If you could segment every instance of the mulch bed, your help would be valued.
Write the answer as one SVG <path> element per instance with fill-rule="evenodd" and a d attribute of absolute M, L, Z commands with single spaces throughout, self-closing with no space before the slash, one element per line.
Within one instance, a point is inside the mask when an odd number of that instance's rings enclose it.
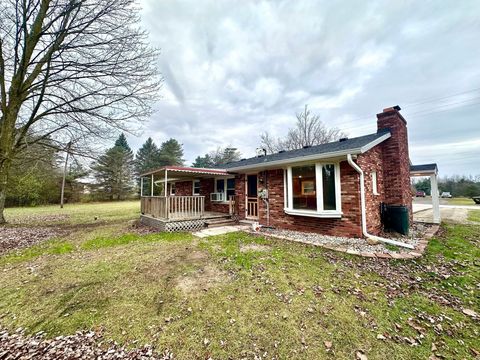
<path fill-rule="evenodd" d="M 152 347 L 148 345 L 140 348 L 130 349 L 123 347 L 112 341 L 105 341 L 99 333 L 91 332 L 78 332 L 74 335 L 66 336 L 60 336 L 53 339 L 46 339 L 42 333 L 30 336 L 26 335 L 20 328 L 16 333 L 10 333 L 5 330 L 0 330 L 0 359 L 5 360 L 23 360 L 30 359 L 51 360 L 56 359 L 60 360 L 81 359 L 94 359 L 111 360 L 115 359 L 142 360 L 162 360 L 173 359 L 173 354 L 167 351 L 161 354 L 154 351 Z"/>
<path fill-rule="evenodd" d="M 57 236 L 63 235 L 67 232 L 58 228 L 50 227 L 8 227 L 4 226 L 0 228 L 0 256 L 8 252 L 21 249 L 35 245 Z"/>

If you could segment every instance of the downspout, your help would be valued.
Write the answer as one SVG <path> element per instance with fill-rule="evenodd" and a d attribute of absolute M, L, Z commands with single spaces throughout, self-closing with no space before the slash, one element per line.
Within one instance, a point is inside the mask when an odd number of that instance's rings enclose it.
<path fill-rule="evenodd" d="M 347 160 L 349 164 L 352 168 L 359 173 L 360 177 L 360 191 L 361 209 L 361 213 L 362 233 L 366 238 L 385 243 L 411 249 L 415 249 L 412 245 L 405 243 L 385 238 L 384 238 L 369 234 L 367 230 L 366 215 L 365 189 L 364 180 L 364 175 L 363 170 L 353 161 L 351 153 L 347 155 Z"/>

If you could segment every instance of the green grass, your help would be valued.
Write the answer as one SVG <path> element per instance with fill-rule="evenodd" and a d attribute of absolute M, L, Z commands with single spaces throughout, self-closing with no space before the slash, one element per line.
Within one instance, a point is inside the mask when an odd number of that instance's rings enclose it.
<path fill-rule="evenodd" d="M 74 251 L 74 247 L 71 243 L 64 241 L 51 240 L 41 244 L 33 246 L 17 252 L 12 252 L 0 258 L 0 265 L 4 264 L 17 262 L 29 260 L 33 259 L 42 255 L 60 255 L 68 253 Z"/>
<path fill-rule="evenodd" d="M 45 330 L 48 336 L 71 334 L 78 330 L 103 328 L 104 337 L 131 346 L 152 343 L 160 350 L 170 349 L 178 359 L 235 358 L 273 357 L 283 359 L 353 359 L 357 350 L 363 350 L 370 359 L 428 359 L 432 354 L 432 342 L 444 358 L 472 358 L 471 348 L 480 350 L 479 323 L 462 313 L 462 307 L 480 312 L 478 294 L 480 225 L 447 225 L 443 235 L 432 240 L 424 257 L 417 261 L 384 263 L 285 241 L 276 241 L 241 233 L 198 239 L 188 234 L 137 234 L 123 221 L 111 221 L 99 227 L 92 217 L 99 207 L 81 208 L 83 223 L 65 236 L 0 258 L 0 324 L 12 330 L 21 326 L 31 333 Z M 419 337 L 410 320 L 423 329 L 421 343 L 412 346 L 403 339 Z M 135 218 L 135 211 L 126 203 L 117 218 Z M 392 338 L 378 341 L 377 334 L 385 334 Z M 332 341 L 331 352 L 325 349 L 324 341 Z M 440 296 L 452 300 L 450 305 L 440 302 Z M 409 283 L 410 279 L 421 279 L 413 286 Z"/>
<path fill-rule="evenodd" d="M 151 234 L 142 236 L 137 234 L 128 233 L 120 236 L 114 237 L 97 237 L 86 241 L 82 243 L 81 248 L 87 250 L 124 245 L 134 242 L 144 242 L 167 241 L 176 241 L 178 242 L 186 240 L 191 240 L 192 236 L 187 233 L 171 233 Z"/>
<path fill-rule="evenodd" d="M 468 215 L 468 219 L 469 221 L 480 222 L 480 208 L 479 210 L 475 210 L 469 211 Z"/>
<path fill-rule="evenodd" d="M 58 205 L 43 206 L 41 207 L 29 207 L 7 208 L 5 211 L 7 222 L 18 224 L 16 223 L 35 225 L 53 225 L 57 224 L 64 225 L 93 224 L 118 222 L 138 218 L 140 211 L 140 200 L 133 201 L 112 202 L 102 203 L 68 204 L 61 210 Z"/>
<path fill-rule="evenodd" d="M 453 197 L 455 198 L 443 199 L 447 201 L 449 205 L 475 205 L 474 201 L 470 198 L 460 197 Z"/>

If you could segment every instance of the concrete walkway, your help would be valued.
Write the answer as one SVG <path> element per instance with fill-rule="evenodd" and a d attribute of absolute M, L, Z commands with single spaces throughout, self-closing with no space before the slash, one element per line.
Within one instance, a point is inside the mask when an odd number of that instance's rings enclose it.
<path fill-rule="evenodd" d="M 480 205 L 440 205 L 441 210 L 442 209 L 444 208 L 449 209 L 457 209 L 476 210 L 480 210 Z M 433 208 L 431 204 L 417 204 L 415 203 L 412 205 L 413 213 Z"/>
<path fill-rule="evenodd" d="M 227 226 L 222 226 L 210 228 L 207 228 L 193 233 L 193 235 L 198 237 L 203 238 L 210 236 L 222 235 L 223 234 L 234 232 L 247 230 L 251 228 L 251 226 L 247 225 L 231 225 Z"/>

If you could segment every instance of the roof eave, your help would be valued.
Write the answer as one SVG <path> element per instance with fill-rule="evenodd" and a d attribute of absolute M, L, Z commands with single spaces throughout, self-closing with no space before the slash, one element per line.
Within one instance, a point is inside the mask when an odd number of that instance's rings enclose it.
<path fill-rule="evenodd" d="M 342 157 L 343 156 L 347 156 L 348 154 L 355 155 L 361 154 L 369 150 L 387 139 L 391 137 L 391 133 L 389 132 L 371 142 L 361 147 L 339 151 L 318 154 L 314 154 L 307 156 L 303 156 L 280 160 L 267 162 L 263 163 L 258 163 L 250 165 L 240 166 L 227 168 L 227 171 L 237 171 L 252 170 L 258 168 L 263 168 L 267 167 L 269 168 L 277 166 L 281 166 L 299 162 L 311 161 Z"/>

